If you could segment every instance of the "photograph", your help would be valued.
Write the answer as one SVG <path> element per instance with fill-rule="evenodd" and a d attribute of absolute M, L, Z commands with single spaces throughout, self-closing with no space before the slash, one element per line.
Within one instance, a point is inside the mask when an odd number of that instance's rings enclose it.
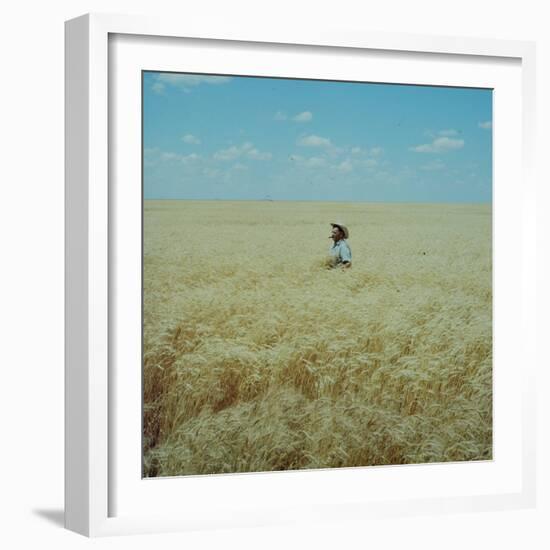
<path fill-rule="evenodd" d="M 484 88 L 144 70 L 141 74 L 142 149 L 142 477 L 149 478 L 480 461 L 493 460 L 493 89 Z"/>

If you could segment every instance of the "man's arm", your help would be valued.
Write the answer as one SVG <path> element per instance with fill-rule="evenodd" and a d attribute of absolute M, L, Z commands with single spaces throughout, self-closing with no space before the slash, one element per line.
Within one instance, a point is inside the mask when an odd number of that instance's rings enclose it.
<path fill-rule="evenodd" d="M 340 257 L 342 261 L 343 269 L 349 269 L 351 266 L 351 251 L 348 245 L 344 241 L 343 245 L 340 250 Z"/>

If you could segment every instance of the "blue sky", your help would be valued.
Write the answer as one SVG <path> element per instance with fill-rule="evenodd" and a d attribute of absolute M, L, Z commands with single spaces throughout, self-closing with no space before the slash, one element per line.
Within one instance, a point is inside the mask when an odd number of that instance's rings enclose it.
<path fill-rule="evenodd" d="M 477 89 L 264 78 L 197 75 L 170 73 L 144 72 L 143 77 L 143 119 L 144 199 L 166 199 L 299 200 L 417 202 L 490 202 L 492 198 L 492 90 Z"/>

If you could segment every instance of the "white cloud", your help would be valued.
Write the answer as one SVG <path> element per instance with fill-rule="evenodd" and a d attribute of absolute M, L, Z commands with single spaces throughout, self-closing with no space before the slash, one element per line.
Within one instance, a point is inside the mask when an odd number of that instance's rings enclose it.
<path fill-rule="evenodd" d="M 313 114 L 309 111 L 305 111 L 295 115 L 290 119 L 296 122 L 310 122 L 313 118 Z M 274 120 L 281 121 L 288 120 L 289 116 L 283 111 L 279 110 L 274 114 Z"/>
<path fill-rule="evenodd" d="M 348 159 L 347 159 L 343 161 L 337 166 L 337 169 L 343 172 L 347 173 L 352 171 L 353 170 L 353 166 L 350 160 Z"/>
<path fill-rule="evenodd" d="M 231 81 L 232 77 L 201 75 L 194 75 L 174 73 L 161 73 L 156 76 L 156 80 L 152 87 L 153 90 L 158 93 L 163 93 L 166 87 L 167 86 L 171 86 L 183 91 L 188 92 L 193 88 L 202 84 L 216 85 L 225 84 Z"/>
<path fill-rule="evenodd" d="M 214 154 L 214 158 L 217 160 L 227 161 L 234 160 L 238 158 L 248 158 L 258 160 L 268 160 L 272 158 L 271 152 L 261 152 L 249 142 L 246 142 L 238 146 L 232 146 L 218 151 Z"/>
<path fill-rule="evenodd" d="M 148 167 L 160 165 L 158 163 L 181 163 L 185 164 L 194 163 L 203 160 L 201 156 L 195 153 L 187 155 L 169 151 L 163 151 L 156 147 L 144 149 L 144 165 Z"/>
<path fill-rule="evenodd" d="M 297 162 L 302 165 L 308 168 L 318 168 L 323 167 L 327 165 L 326 159 L 319 157 L 312 157 L 306 158 L 298 157 Z"/>
<path fill-rule="evenodd" d="M 313 156 L 308 158 L 298 155 L 290 155 L 289 159 L 298 165 L 309 168 L 317 168 L 327 166 L 327 161 L 325 158 Z"/>
<path fill-rule="evenodd" d="M 144 165 L 147 167 L 154 166 L 158 164 L 159 156 L 159 149 L 156 147 L 152 148 L 145 148 L 143 158 L 144 156 Z"/>
<path fill-rule="evenodd" d="M 214 155 L 215 160 L 222 160 L 227 161 L 236 159 L 242 155 L 245 149 L 243 147 L 231 146 L 231 147 L 218 151 Z"/>
<path fill-rule="evenodd" d="M 430 138 L 434 139 L 439 136 L 451 137 L 456 136 L 460 134 L 460 132 L 455 129 L 451 128 L 447 128 L 449 129 L 442 129 L 435 132 L 434 131 L 430 129 L 426 129 L 423 131 L 423 135 Z"/>
<path fill-rule="evenodd" d="M 348 150 L 349 156 L 342 157 L 334 151 L 344 152 L 332 145 L 330 147 L 321 149 L 319 154 L 309 157 L 293 154 L 289 156 L 289 160 L 301 168 L 337 171 L 341 173 L 359 172 L 372 174 L 375 169 L 388 164 L 381 158 L 377 158 L 370 156 L 370 149 L 362 149 L 358 147 L 354 147 Z M 381 155 L 382 148 L 377 148 L 376 154 Z"/>
<path fill-rule="evenodd" d="M 216 168 L 207 167 L 203 169 L 203 174 L 208 177 L 216 178 L 222 175 L 222 171 Z"/>
<path fill-rule="evenodd" d="M 445 130 L 441 130 L 437 133 L 441 136 L 448 136 L 446 137 L 454 136 L 458 135 L 458 134 L 457 130 L 453 129 L 443 129 Z"/>
<path fill-rule="evenodd" d="M 433 140 L 432 143 L 419 145 L 414 147 L 409 148 L 413 151 L 421 153 L 437 153 L 460 149 L 464 146 L 464 140 L 460 139 L 454 139 L 444 136 L 443 137 L 439 137 Z"/>
<path fill-rule="evenodd" d="M 187 134 L 182 137 L 182 139 L 183 141 L 188 144 L 200 144 L 201 142 L 201 140 L 195 136 L 191 134 Z"/>
<path fill-rule="evenodd" d="M 259 149 L 253 148 L 246 151 L 245 156 L 252 159 L 261 160 L 270 160 L 272 157 L 271 153 L 267 152 L 261 152 L 257 150 Z"/>
<path fill-rule="evenodd" d="M 181 156 L 179 154 L 171 152 L 162 152 L 161 155 L 161 160 L 167 161 L 174 160 L 180 160 Z"/>
<path fill-rule="evenodd" d="M 374 147 L 370 149 L 367 148 L 363 149 L 358 146 L 354 146 L 356 147 L 352 147 L 351 152 L 354 155 L 358 155 L 376 157 L 380 156 L 383 152 L 383 148 L 378 146 Z"/>
<path fill-rule="evenodd" d="M 478 123 L 478 127 L 484 129 L 491 129 L 492 127 L 492 121 L 490 120 L 488 121 L 480 122 Z"/>
<path fill-rule="evenodd" d="M 160 94 L 164 93 L 165 87 L 165 85 L 161 82 L 156 81 L 152 86 L 152 89 L 155 93 Z"/>
<path fill-rule="evenodd" d="M 330 139 L 321 137 L 316 135 L 311 135 L 307 136 L 300 137 L 296 144 L 301 146 L 312 147 L 331 147 L 332 145 Z"/>
<path fill-rule="evenodd" d="M 326 164 L 326 160 L 322 158 L 318 157 L 311 157 L 306 161 L 306 165 L 310 167 L 318 167 L 325 166 Z"/>
<path fill-rule="evenodd" d="M 297 122 L 307 122 L 311 121 L 313 117 L 312 113 L 308 111 L 304 111 L 304 112 L 298 114 L 293 117 L 293 120 Z"/>
<path fill-rule="evenodd" d="M 420 167 L 422 170 L 429 171 L 435 171 L 444 169 L 446 165 L 439 159 L 436 159 Z"/>

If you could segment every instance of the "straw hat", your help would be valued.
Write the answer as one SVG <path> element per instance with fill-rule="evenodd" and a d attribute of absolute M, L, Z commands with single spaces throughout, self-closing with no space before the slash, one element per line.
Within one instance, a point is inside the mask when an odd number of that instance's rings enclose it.
<path fill-rule="evenodd" d="M 349 238 L 349 231 L 347 227 L 339 223 L 331 223 L 330 225 L 333 227 L 337 227 L 344 233 L 344 237 L 345 239 Z"/>

